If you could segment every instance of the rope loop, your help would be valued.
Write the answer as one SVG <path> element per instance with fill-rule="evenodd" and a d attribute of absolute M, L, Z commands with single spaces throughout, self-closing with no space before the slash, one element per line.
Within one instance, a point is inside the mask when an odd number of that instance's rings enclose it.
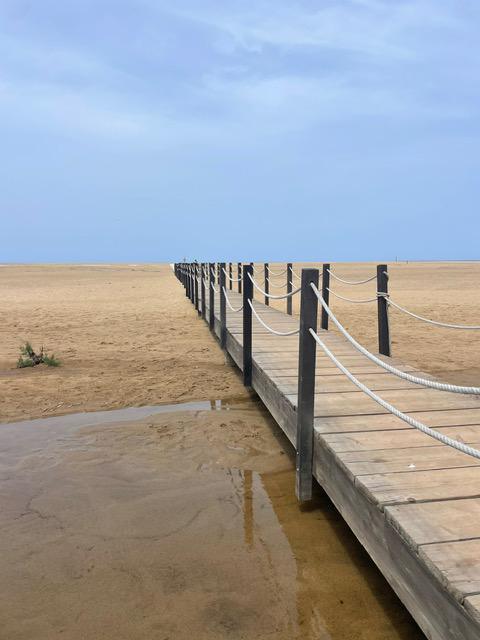
<path fill-rule="evenodd" d="M 328 273 L 336 280 L 345 284 L 352 285 L 360 285 L 365 284 L 372 281 L 376 279 L 377 276 L 375 275 L 371 277 L 364 280 L 354 281 L 350 281 L 343 279 L 338 276 L 332 271 L 329 269 L 327 269 Z"/>
<path fill-rule="evenodd" d="M 257 290 L 263 295 L 268 298 L 275 299 L 284 299 L 292 296 L 298 293 L 301 289 L 301 287 L 298 288 L 289 293 L 282 295 L 275 295 L 267 293 L 259 286 L 251 275 L 250 272 L 248 275 L 252 283 Z"/>
<path fill-rule="evenodd" d="M 226 302 L 228 306 L 232 311 L 236 313 L 242 310 L 243 310 L 243 303 L 240 307 L 236 308 L 233 307 L 227 294 L 225 287 L 222 287 L 223 293 L 225 297 Z"/>
<path fill-rule="evenodd" d="M 275 330 L 264 322 L 255 309 L 253 305 L 251 300 L 248 300 L 248 303 L 254 315 L 261 325 L 271 333 L 278 336 L 290 336 L 295 335 L 299 333 L 299 328 L 288 332 L 280 332 Z"/>

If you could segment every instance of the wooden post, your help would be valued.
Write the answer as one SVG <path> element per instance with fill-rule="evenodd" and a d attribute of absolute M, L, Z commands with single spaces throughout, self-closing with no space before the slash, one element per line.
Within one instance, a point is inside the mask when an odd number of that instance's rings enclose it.
<path fill-rule="evenodd" d="M 292 263 L 287 263 L 287 294 L 291 293 L 293 289 L 293 267 Z M 286 300 L 287 314 L 292 316 L 292 296 L 289 296 Z"/>
<path fill-rule="evenodd" d="M 269 265 L 268 263 L 264 263 L 264 288 L 265 294 L 269 294 Z M 265 305 L 269 307 L 269 299 L 268 295 L 265 295 L 264 300 Z"/>
<path fill-rule="evenodd" d="M 220 263 L 220 282 L 219 286 L 220 290 L 220 345 L 223 350 L 226 346 L 226 305 L 225 288 L 226 280 L 225 271 L 226 263 Z"/>
<path fill-rule="evenodd" d="M 237 268 L 238 288 L 238 293 L 241 294 L 242 292 L 242 282 L 241 278 L 242 274 L 242 266 L 240 262 L 238 263 L 237 264 Z"/>
<path fill-rule="evenodd" d="M 253 284 L 249 276 L 253 277 L 253 265 L 243 265 L 243 379 L 244 385 L 250 387 L 252 384 L 252 311 L 249 302 L 253 303 Z"/>
<path fill-rule="evenodd" d="M 185 279 L 186 277 L 186 282 L 185 293 L 186 297 L 190 298 L 190 283 L 189 268 L 187 264 L 185 266 L 186 274 Z"/>
<path fill-rule="evenodd" d="M 195 304 L 195 270 L 194 263 L 191 263 L 191 300 L 192 304 Z"/>
<path fill-rule="evenodd" d="M 391 356 L 391 349 L 388 312 L 388 304 L 385 296 L 378 295 L 377 298 L 378 320 L 378 333 L 379 353 L 386 356 Z M 388 269 L 386 264 L 377 265 L 377 292 L 388 294 Z"/>
<path fill-rule="evenodd" d="M 330 276 L 330 264 L 324 264 L 322 272 L 322 296 L 328 307 L 329 304 L 329 298 Z M 322 305 L 321 320 L 321 328 L 328 331 L 329 323 L 329 318 L 327 313 Z"/>
<path fill-rule="evenodd" d="M 217 262 L 216 264 L 217 266 L 217 285 L 221 284 L 220 283 L 220 271 L 221 273 L 220 263 Z"/>
<path fill-rule="evenodd" d="M 313 282 L 318 287 L 319 275 L 318 269 L 302 269 L 299 345 L 298 384 L 297 419 L 296 446 L 296 495 L 299 501 L 311 500 L 312 494 L 312 476 L 314 437 L 315 366 L 316 362 L 316 342 L 310 332 L 310 328 L 317 332 L 318 299 L 309 284 Z"/>
<path fill-rule="evenodd" d="M 199 312 L 200 307 L 199 304 L 199 289 L 198 284 L 199 266 L 197 262 L 195 262 L 194 265 L 194 281 L 195 303 L 195 308 L 197 311 L 198 314 Z"/>
<path fill-rule="evenodd" d="M 233 285 L 232 281 L 233 275 L 232 264 L 230 261 L 229 266 L 229 289 L 232 290 L 232 285 Z"/>
<path fill-rule="evenodd" d="M 210 271 L 209 296 L 209 326 L 212 331 L 214 331 L 214 293 L 213 286 L 215 282 L 215 267 L 214 263 L 210 263 L 209 267 Z"/>
<path fill-rule="evenodd" d="M 201 269 L 201 315 L 204 320 L 206 316 L 206 307 L 205 284 L 205 263 L 201 263 L 200 267 Z"/>

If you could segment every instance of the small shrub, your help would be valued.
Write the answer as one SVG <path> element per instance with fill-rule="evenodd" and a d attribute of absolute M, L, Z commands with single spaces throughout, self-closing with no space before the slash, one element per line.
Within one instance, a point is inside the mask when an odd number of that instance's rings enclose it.
<path fill-rule="evenodd" d="M 17 368 L 33 367 L 39 364 L 45 364 L 48 366 L 56 367 L 60 365 L 60 361 L 55 358 L 54 354 L 49 355 L 44 352 L 44 347 L 42 346 L 39 354 L 36 353 L 28 341 L 24 345 L 20 347 L 20 355 L 17 362 Z"/>

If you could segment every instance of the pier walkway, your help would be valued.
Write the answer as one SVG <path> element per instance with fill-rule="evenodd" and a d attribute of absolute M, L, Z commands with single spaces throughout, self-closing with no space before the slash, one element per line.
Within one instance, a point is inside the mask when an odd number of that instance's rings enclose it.
<path fill-rule="evenodd" d="M 317 348 L 314 358 L 313 451 L 311 471 L 428 638 L 435 640 L 472 640 L 480 637 L 480 460 L 430 437 L 414 428 L 369 397 L 350 380 L 323 348 Z M 361 353 L 338 331 L 317 329 L 321 341 L 349 372 L 386 402 L 443 435 L 473 447 L 480 444 L 480 396 L 454 393 L 416 384 L 392 374 Z M 299 335 L 275 335 L 299 331 L 299 319 L 254 300 L 251 329 L 251 385 L 297 451 L 299 391 Z M 200 316 L 211 320 L 209 303 L 214 299 L 213 332 L 224 344 L 225 350 L 240 369 L 244 368 L 244 294 L 226 290 L 227 304 L 223 311 L 219 284 L 214 295 L 198 293 L 196 301 Z M 428 380 L 433 378 L 393 358 L 377 356 L 400 371 Z M 255 311 L 268 328 L 257 320 Z M 222 327 L 227 330 L 222 339 Z"/>

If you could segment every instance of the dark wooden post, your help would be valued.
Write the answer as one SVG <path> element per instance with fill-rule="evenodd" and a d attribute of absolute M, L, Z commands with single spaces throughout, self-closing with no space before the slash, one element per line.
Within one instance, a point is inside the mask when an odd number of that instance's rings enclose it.
<path fill-rule="evenodd" d="M 220 290 L 220 345 L 223 350 L 226 346 L 226 303 L 225 288 L 226 280 L 225 271 L 226 263 L 220 263 L 220 282 L 219 286 Z"/>
<path fill-rule="evenodd" d="M 229 266 L 229 289 L 232 290 L 232 285 L 233 285 L 232 281 L 233 275 L 232 264 L 230 261 Z"/>
<path fill-rule="evenodd" d="M 198 314 L 200 309 L 199 302 L 199 289 L 198 284 L 199 266 L 197 262 L 195 262 L 194 265 L 194 280 L 195 302 L 195 308 L 197 311 Z"/>
<path fill-rule="evenodd" d="M 189 267 L 186 263 L 185 268 L 185 274 L 186 282 L 185 293 L 186 297 L 190 298 L 190 280 L 189 271 Z"/>
<path fill-rule="evenodd" d="M 200 267 L 201 271 L 201 315 L 204 320 L 206 316 L 206 306 L 205 283 L 205 263 L 201 263 Z"/>
<path fill-rule="evenodd" d="M 237 268 L 238 288 L 238 293 L 242 294 L 242 279 L 241 281 L 242 273 L 242 266 L 240 262 L 238 263 L 237 264 Z"/>
<path fill-rule="evenodd" d="M 194 301 L 194 297 L 195 293 L 194 286 L 194 267 L 193 263 L 190 263 L 190 300 L 193 305 Z"/>
<path fill-rule="evenodd" d="M 386 356 L 391 356 L 391 349 L 388 312 L 388 304 L 385 296 L 377 295 L 378 321 L 378 333 L 379 353 Z M 386 264 L 377 265 L 377 292 L 388 294 L 388 272 Z"/>
<path fill-rule="evenodd" d="M 264 288 L 265 294 L 269 294 L 269 265 L 268 263 L 264 263 Z M 268 295 L 265 295 L 264 302 L 266 306 L 269 306 L 269 299 Z"/>
<path fill-rule="evenodd" d="M 249 302 L 253 302 L 253 284 L 249 276 L 253 277 L 253 265 L 243 265 L 243 379 L 244 385 L 250 387 L 252 384 L 252 311 Z"/>
<path fill-rule="evenodd" d="M 292 263 L 287 263 L 287 294 L 291 293 L 293 289 L 293 268 Z M 286 300 L 287 314 L 292 315 L 292 296 L 289 296 Z"/>
<path fill-rule="evenodd" d="M 213 286 L 215 282 L 215 267 L 214 263 L 210 263 L 209 267 L 210 269 L 209 295 L 209 326 L 212 331 L 214 331 L 214 293 Z"/>
<path fill-rule="evenodd" d="M 318 287 L 319 275 L 318 269 L 302 269 L 299 346 L 298 385 L 296 448 L 296 495 L 299 501 L 311 500 L 312 494 L 312 475 L 314 440 L 314 411 L 315 389 L 316 342 L 310 332 L 310 328 L 317 332 L 318 300 L 310 285 L 312 281 Z"/>
<path fill-rule="evenodd" d="M 330 264 L 324 264 L 322 272 L 322 296 L 328 307 L 329 304 L 329 298 L 330 276 Z M 327 330 L 329 326 L 329 318 L 327 313 L 322 306 L 321 319 L 321 328 Z"/>
<path fill-rule="evenodd" d="M 221 284 L 220 283 L 220 274 L 221 272 L 220 263 L 217 262 L 217 285 Z"/>

